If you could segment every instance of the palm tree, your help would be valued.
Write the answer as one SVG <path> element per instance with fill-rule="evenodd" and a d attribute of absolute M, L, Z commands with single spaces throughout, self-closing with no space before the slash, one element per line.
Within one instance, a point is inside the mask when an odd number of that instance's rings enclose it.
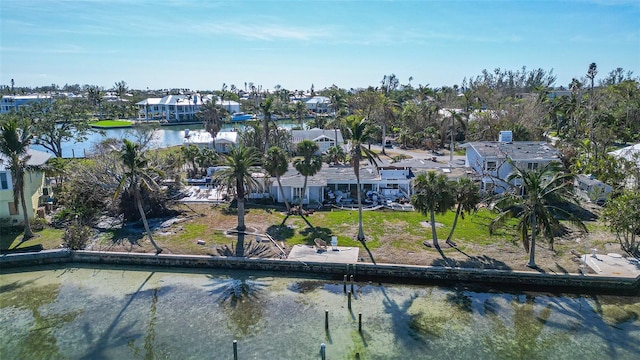
<path fill-rule="evenodd" d="M 217 134 L 220 130 L 222 126 L 222 118 L 226 115 L 226 110 L 223 106 L 218 105 L 214 99 L 208 102 L 203 104 L 200 108 L 200 110 L 196 113 L 196 117 L 203 121 L 204 129 L 211 134 L 213 141 L 213 147 L 215 150 L 215 138 Z"/>
<path fill-rule="evenodd" d="M 288 157 L 287 153 L 282 149 L 273 145 L 267 152 L 265 157 L 263 166 L 267 173 L 271 176 L 276 178 L 281 195 L 285 203 L 286 208 L 288 213 L 290 209 L 289 204 L 285 196 L 283 188 L 280 181 L 281 176 L 287 172 L 289 164 Z"/>
<path fill-rule="evenodd" d="M 197 162 L 198 157 L 200 154 L 200 149 L 196 146 L 191 144 L 189 145 L 181 147 L 181 153 L 185 161 L 191 165 L 191 169 L 187 169 L 187 176 L 190 178 L 194 178 L 198 173 L 199 168 Z"/>
<path fill-rule="evenodd" d="M 114 199 L 117 199 L 122 190 L 126 188 L 128 192 L 132 192 L 134 196 L 136 204 L 146 232 L 157 254 L 161 253 L 164 250 L 155 242 L 151 233 L 142 203 L 142 198 L 140 190 L 143 186 L 149 190 L 160 188 L 152 175 L 160 173 L 157 170 L 150 168 L 144 153 L 140 148 L 140 144 L 124 139 L 122 147 L 120 151 L 120 158 L 125 169 L 125 172 L 114 193 Z"/>
<path fill-rule="evenodd" d="M 366 118 L 360 118 L 353 116 L 347 118 L 347 135 L 349 140 L 350 150 L 349 148 L 350 162 L 356 176 L 357 188 L 358 214 L 359 225 L 357 239 L 364 244 L 365 238 L 363 229 L 362 210 L 360 175 L 360 163 L 362 159 L 366 159 L 372 165 L 377 166 L 377 160 L 379 160 L 379 156 L 364 145 L 372 139 L 374 130 L 370 125 Z"/>
<path fill-rule="evenodd" d="M 238 146 L 232 148 L 228 154 L 222 156 L 221 166 L 227 166 L 214 174 L 215 180 L 219 181 L 222 186 L 226 187 L 228 193 L 234 193 L 237 201 L 237 206 L 238 224 L 236 228 L 239 232 L 243 232 L 246 228 L 244 221 L 245 196 L 253 189 L 259 186 L 251 174 L 260 171 L 257 166 L 260 162 L 260 154 L 255 148 L 251 147 Z M 241 249 L 240 243 L 237 250 Z"/>
<path fill-rule="evenodd" d="M 477 206 L 480 201 L 480 191 L 478 185 L 472 180 L 466 177 L 461 177 L 455 184 L 453 190 L 454 200 L 457 206 L 453 224 L 449 234 L 445 243 L 455 246 L 455 243 L 451 240 L 460 215 L 464 220 L 464 213 L 470 214 L 472 212 L 476 211 Z"/>
<path fill-rule="evenodd" d="M 263 124 L 265 136 L 264 153 L 268 152 L 269 146 L 269 122 L 271 119 L 273 103 L 273 96 L 269 96 L 264 103 L 260 103 L 260 107 L 262 110 L 264 118 L 263 119 Z"/>
<path fill-rule="evenodd" d="M 325 154 L 325 162 L 330 165 L 332 164 L 336 165 L 340 165 L 346 161 L 346 154 L 342 146 L 336 145 L 337 146 L 332 146 L 328 148 Z"/>
<path fill-rule="evenodd" d="M 380 112 L 378 119 L 381 127 L 382 149 L 382 154 L 386 155 L 385 148 L 386 134 L 387 126 L 391 123 L 395 121 L 397 117 L 397 113 L 400 111 L 401 107 L 397 101 L 393 100 L 386 95 L 381 97 Z"/>
<path fill-rule="evenodd" d="M 451 129 L 450 130 L 450 162 L 454 161 L 453 160 L 454 147 L 455 137 L 458 129 L 455 123 L 459 124 L 459 127 L 465 132 L 467 128 L 467 124 L 465 120 L 465 114 L 459 111 L 452 109 L 447 109 L 449 116 L 445 117 L 442 122 L 441 127 L 441 147 L 444 147 L 444 144 L 447 133 L 447 128 Z"/>
<path fill-rule="evenodd" d="M 14 204 L 21 204 L 24 220 L 24 228 L 23 241 L 33 237 L 33 234 L 30 225 L 27 210 L 27 205 L 24 190 L 24 179 L 26 171 L 32 169 L 28 164 L 30 157 L 28 154 L 28 148 L 31 142 L 33 136 L 30 132 L 30 124 L 26 123 L 20 132 L 17 122 L 13 117 L 1 124 L 0 129 L 2 133 L 0 137 L 0 153 L 6 157 L 8 161 L 7 167 L 10 171 L 12 179 L 13 193 L 13 198 Z"/>
<path fill-rule="evenodd" d="M 586 75 L 589 80 L 590 78 L 590 86 L 591 92 L 593 92 L 594 86 L 594 81 L 595 77 L 597 74 L 597 65 L 595 62 L 590 64 Z"/>
<path fill-rule="evenodd" d="M 559 163 L 551 162 L 541 168 L 530 170 L 523 170 L 514 165 L 514 169 L 507 179 L 510 184 L 520 183 L 522 187 L 513 186 L 511 190 L 503 192 L 495 203 L 495 207 L 499 210 L 499 214 L 490 224 L 489 229 L 491 234 L 498 227 L 504 225 L 506 221 L 512 218 L 519 219 L 517 227 L 520 232 L 524 248 L 529 252 L 529 260 L 527 267 L 536 268 L 535 257 L 536 236 L 540 230 L 549 241 L 553 251 L 553 243 L 554 233 L 561 228 L 560 218 L 566 219 L 586 232 L 586 228 L 582 221 L 569 212 L 559 206 L 576 201 L 572 191 L 573 187 L 572 175 L 562 173 Z"/>
<path fill-rule="evenodd" d="M 430 217 L 430 223 L 432 231 L 433 243 L 434 247 L 439 250 L 440 248 L 438 243 L 435 220 L 435 213 L 444 214 L 452 208 L 455 203 L 455 199 L 451 185 L 447 178 L 444 174 L 438 174 L 434 171 L 429 171 L 426 173 L 420 173 L 414 180 L 414 194 L 411 198 L 411 202 L 414 207 L 424 215 Z"/>
<path fill-rule="evenodd" d="M 300 174 L 304 176 L 304 183 L 302 191 L 300 195 L 300 214 L 302 215 L 303 204 L 307 186 L 307 181 L 309 176 L 313 176 L 320 171 L 322 164 L 322 158 L 315 154 L 318 152 L 319 148 L 318 144 L 311 140 L 303 140 L 296 145 L 296 154 L 301 157 L 294 158 L 294 167 Z"/>
<path fill-rule="evenodd" d="M 302 129 L 303 125 L 303 121 L 305 116 L 307 113 L 307 109 L 306 104 L 302 101 L 297 101 L 295 104 L 295 115 L 301 129 Z"/>

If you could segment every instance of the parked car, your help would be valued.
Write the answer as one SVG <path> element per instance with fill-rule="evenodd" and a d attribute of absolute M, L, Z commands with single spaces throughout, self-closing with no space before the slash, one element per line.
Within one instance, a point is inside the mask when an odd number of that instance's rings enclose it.
<path fill-rule="evenodd" d="M 393 148 L 393 146 L 391 142 L 391 140 L 386 140 L 385 143 L 384 147 L 387 148 Z"/>

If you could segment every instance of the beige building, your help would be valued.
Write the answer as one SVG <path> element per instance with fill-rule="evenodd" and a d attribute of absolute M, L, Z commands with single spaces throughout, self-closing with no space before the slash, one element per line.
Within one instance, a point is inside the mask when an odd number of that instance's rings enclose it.
<path fill-rule="evenodd" d="M 18 203 L 14 203 L 13 192 L 13 182 L 6 157 L 0 154 L 0 219 L 3 223 L 7 221 L 12 225 L 19 225 L 23 223 L 22 206 Z M 30 219 L 34 218 L 37 210 L 44 200 L 51 195 L 45 187 L 45 176 L 43 171 L 26 171 L 24 180 L 25 188 L 25 199 L 27 203 L 27 212 Z M 35 166 L 42 166 L 52 155 L 48 153 L 36 150 L 30 149 L 27 151 L 31 157 L 28 162 L 28 165 Z"/>

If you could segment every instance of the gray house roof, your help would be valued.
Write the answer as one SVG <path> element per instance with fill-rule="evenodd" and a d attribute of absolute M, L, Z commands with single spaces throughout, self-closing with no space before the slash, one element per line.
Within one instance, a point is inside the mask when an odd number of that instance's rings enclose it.
<path fill-rule="evenodd" d="M 324 164 L 321 170 L 316 175 L 308 177 L 307 186 L 325 186 L 331 183 L 356 183 L 356 178 L 352 167 L 348 166 L 329 166 Z M 286 174 L 281 177 L 281 182 L 283 186 L 288 186 L 302 188 L 304 184 L 304 176 L 300 175 L 296 169 L 291 164 Z M 366 183 L 380 180 L 380 176 L 372 166 L 360 167 L 360 179 L 361 183 Z"/>
<path fill-rule="evenodd" d="M 48 159 L 52 157 L 52 154 L 46 152 L 33 149 L 28 149 L 27 152 L 31 157 L 27 162 L 27 165 L 36 166 L 40 166 L 46 163 Z M 0 171 L 7 171 L 8 158 L 4 155 L 0 153 Z"/>
<path fill-rule="evenodd" d="M 336 130 L 332 129 L 326 129 L 312 128 L 314 129 L 302 130 L 291 130 L 293 144 L 295 144 L 304 140 L 311 140 L 315 141 L 323 137 L 328 138 L 333 140 L 336 136 Z M 341 132 L 338 128 L 337 133 L 337 142 L 341 144 L 343 141 L 343 137 Z"/>
<path fill-rule="evenodd" d="M 551 161 L 560 159 L 560 151 L 554 148 L 546 142 L 535 142 L 525 141 L 509 142 L 487 141 L 473 142 L 465 144 L 474 148 L 478 154 L 484 158 L 509 158 L 514 161 L 541 160 Z"/>

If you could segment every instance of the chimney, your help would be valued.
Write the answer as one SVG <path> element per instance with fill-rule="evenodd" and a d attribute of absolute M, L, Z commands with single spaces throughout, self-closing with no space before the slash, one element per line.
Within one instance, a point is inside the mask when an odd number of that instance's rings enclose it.
<path fill-rule="evenodd" d="M 512 131 L 500 131 L 498 141 L 501 142 L 512 142 L 513 140 L 513 136 Z"/>

